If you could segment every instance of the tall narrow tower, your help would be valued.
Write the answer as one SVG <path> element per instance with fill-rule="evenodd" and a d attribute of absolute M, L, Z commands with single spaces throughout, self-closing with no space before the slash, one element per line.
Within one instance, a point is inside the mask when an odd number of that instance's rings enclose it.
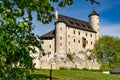
<path fill-rule="evenodd" d="M 96 39 L 97 41 L 100 37 L 100 31 L 99 18 L 99 14 L 97 14 L 97 13 L 94 9 L 88 17 L 89 17 L 89 22 L 93 29 L 97 32 L 96 35 Z"/>
<path fill-rule="evenodd" d="M 65 22 L 59 21 L 60 16 L 59 18 L 58 13 L 58 11 L 55 11 L 55 20 L 56 18 L 55 27 L 55 32 L 56 30 L 55 37 L 55 51 L 58 57 L 59 56 L 61 58 L 65 58 L 67 50 L 67 36 L 66 38 L 67 34 L 67 28 Z"/>

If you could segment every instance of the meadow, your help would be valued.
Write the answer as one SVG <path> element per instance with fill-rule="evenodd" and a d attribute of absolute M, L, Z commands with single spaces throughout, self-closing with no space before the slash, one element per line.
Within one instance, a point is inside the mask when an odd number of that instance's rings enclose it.
<path fill-rule="evenodd" d="M 116 74 L 118 75 L 114 74 L 103 74 L 102 71 L 99 71 L 95 70 L 97 71 L 91 70 L 72 70 L 62 69 L 60 70 L 52 70 L 52 80 L 120 80 L 120 75 Z M 33 79 L 31 80 L 49 80 L 50 74 L 50 70 L 40 69 L 36 69 L 32 74 L 31 78 Z"/>

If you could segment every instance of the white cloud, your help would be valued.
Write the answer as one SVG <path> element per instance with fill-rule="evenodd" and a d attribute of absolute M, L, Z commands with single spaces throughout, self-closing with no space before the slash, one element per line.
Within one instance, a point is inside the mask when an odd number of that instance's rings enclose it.
<path fill-rule="evenodd" d="M 111 24 L 113 25 L 109 24 L 103 24 L 105 25 L 101 25 L 101 35 L 108 35 L 120 37 L 120 24 Z"/>

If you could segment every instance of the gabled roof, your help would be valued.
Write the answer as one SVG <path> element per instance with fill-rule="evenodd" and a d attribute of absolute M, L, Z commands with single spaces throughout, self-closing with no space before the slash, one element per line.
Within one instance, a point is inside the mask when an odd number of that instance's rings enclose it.
<path fill-rule="evenodd" d="M 56 23 L 55 24 L 59 22 L 63 22 L 66 23 L 67 26 L 70 27 L 79 29 L 91 32 L 97 32 L 95 31 L 94 30 L 90 24 L 89 22 L 84 21 L 77 19 L 69 17 L 62 15 L 59 14 L 58 17 L 58 19 Z"/>
<path fill-rule="evenodd" d="M 60 15 L 59 13 L 57 22 L 54 23 L 57 24 L 59 22 L 64 22 L 67 26 L 68 27 L 76 28 L 82 30 L 96 33 L 96 31 L 94 31 L 94 30 L 90 24 L 89 22 L 84 21 L 77 19 L 66 16 L 62 15 Z M 55 37 L 55 30 L 53 30 L 41 36 L 40 38 L 45 38 L 50 37 L 51 38 Z"/>
<path fill-rule="evenodd" d="M 55 30 L 53 30 L 39 37 L 40 38 L 48 38 L 46 37 L 54 38 L 55 36 Z"/>

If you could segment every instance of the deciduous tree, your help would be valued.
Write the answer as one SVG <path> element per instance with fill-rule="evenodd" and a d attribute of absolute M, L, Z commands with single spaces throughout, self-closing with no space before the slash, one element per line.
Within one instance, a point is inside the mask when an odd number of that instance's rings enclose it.
<path fill-rule="evenodd" d="M 101 67 L 106 68 L 104 67 L 111 68 L 120 67 L 120 38 L 116 37 L 108 36 L 104 36 L 102 37 L 97 41 L 93 50 L 93 52 L 97 57 L 98 60 L 101 65 Z"/>
<path fill-rule="evenodd" d="M 21 76 L 26 76 L 27 74 L 22 72 L 18 72 L 17 69 L 18 67 L 31 68 L 33 67 L 32 62 L 32 58 L 29 54 L 29 53 L 32 49 L 33 54 L 35 51 L 34 49 L 29 47 L 30 46 L 35 46 L 40 47 L 39 42 L 35 36 L 34 33 L 31 32 L 33 27 L 32 24 L 32 13 L 33 11 L 36 12 L 38 22 L 39 21 L 40 21 L 45 24 L 51 22 L 53 18 L 54 18 L 52 13 L 54 10 L 53 5 L 52 7 L 51 3 L 55 2 L 61 7 L 65 7 L 65 5 L 71 5 L 73 2 L 73 0 L 0 0 L 0 77 L 1 77 L 6 80 L 24 80 L 27 78 Z M 89 1 L 92 3 L 98 3 L 94 0 L 86 0 Z M 19 62 L 19 66 L 18 64 Z"/>

